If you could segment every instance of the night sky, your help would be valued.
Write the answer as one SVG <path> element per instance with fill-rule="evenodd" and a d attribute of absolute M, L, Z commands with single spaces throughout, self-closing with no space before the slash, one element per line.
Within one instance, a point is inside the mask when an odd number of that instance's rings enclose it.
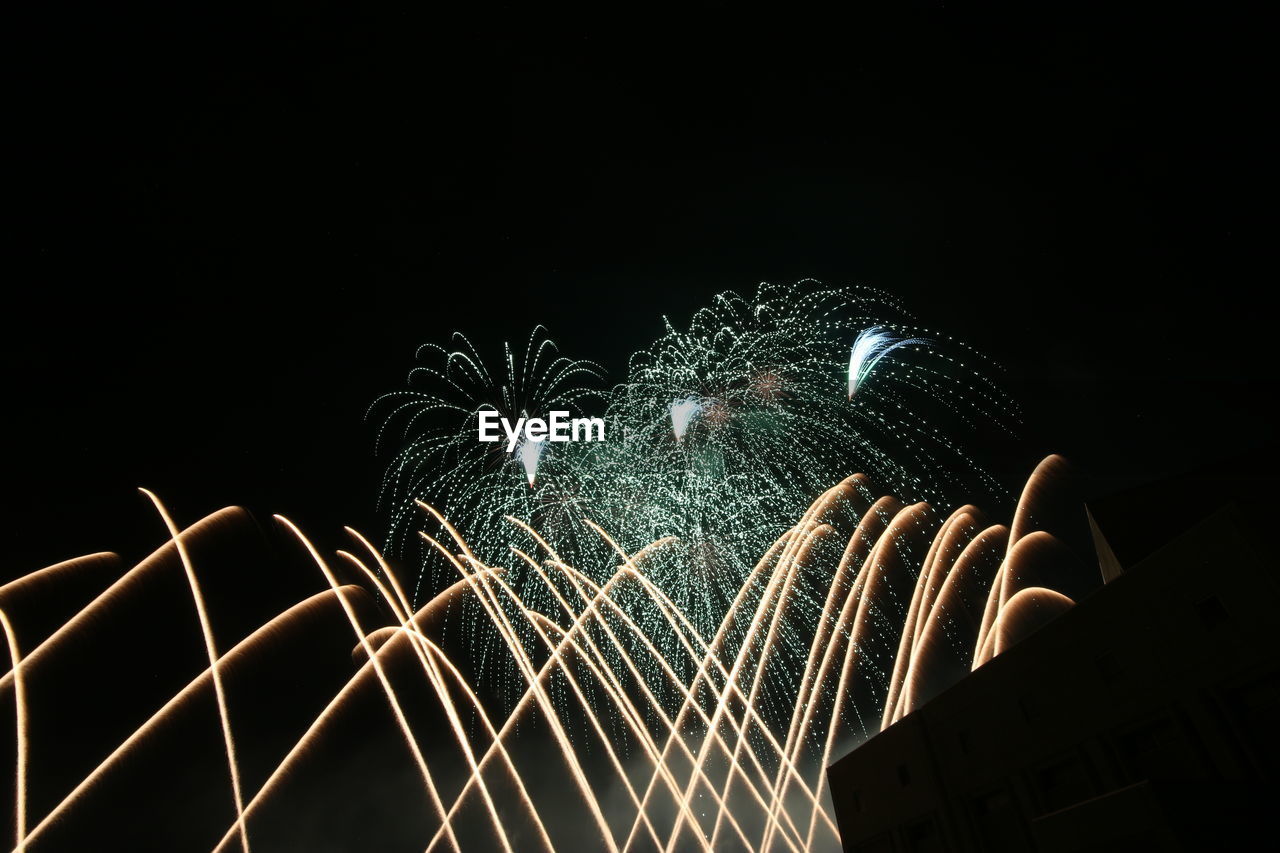
<path fill-rule="evenodd" d="M 364 410 L 378 394 L 401 387 L 417 346 L 461 329 L 488 347 L 545 323 L 568 355 L 599 360 L 620 380 L 627 354 L 658 336 L 663 313 L 680 325 L 716 291 L 814 277 L 831 284 L 869 284 L 897 293 L 925 326 L 965 339 L 1007 367 L 1004 384 L 1025 409 L 1026 426 L 996 462 L 1015 486 L 1041 455 L 1060 451 L 1092 474 L 1099 490 L 1126 487 L 1271 446 L 1273 318 L 1264 308 L 1274 276 L 1256 249 L 1272 201 L 1262 184 L 1267 102 L 1261 26 L 1211 10 L 1137 17 L 980 17 L 962 8 L 929 8 L 897 20 L 751 17 L 727 4 L 696 3 L 662 20 L 641 7 L 610 21 L 594 11 L 484 9 L 473 14 L 307 2 L 261 4 L 250 14 L 221 5 L 22 4 L 6 11 L 4 301 L 8 577 L 84 552 L 111 549 L 136 558 L 164 540 L 163 526 L 133 489 L 157 490 L 187 523 L 227 503 L 290 515 L 325 543 L 346 523 L 380 535 L 374 504 L 382 466 Z"/>

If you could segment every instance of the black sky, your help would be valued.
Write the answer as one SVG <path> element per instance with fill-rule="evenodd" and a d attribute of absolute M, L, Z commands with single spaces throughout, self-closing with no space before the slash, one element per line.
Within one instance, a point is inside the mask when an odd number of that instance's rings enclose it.
<path fill-rule="evenodd" d="M 248 14 L 221 6 L 30 5 L 6 11 L 5 371 L 10 576 L 88 550 L 117 549 L 135 557 L 164 536 L 133 488 L 158 490 L 187 521 L 230 502 L 293 516 L 319 536 L 345 522 L 377 533 L 373 506 L 381 465 L 363 412 L 376 395 L 401 386 L 416 346 L 460 329 L 492 345 L 544 322 L 570 355 L 602 360 L 618 378 L 627 353 L 656 337 L 662 313 L 681 324 L 716 291 L 813 276 L 829 283 L 867 283 L 898 293 L 926 326 L 966 339 L 1008 367 L 1007 386 L 1026 408 L 1026 430 L 1005 461 L 1018 470 L 1057 450 L 1118 488 L 1270 444 L 1273 389 L 1269 266 L 1257 250 L 1270 200 L 1263 186 L 1269 94 L 1260 23 L 1219 9 L 1136 16 L 1000 17 L 941 7 L 887 22 L 792 12 L 785 21 L 702 2 L 663 19 L 641 8 L 606 21 L 599 11 L 427 11 L 426 4 L 264 4 Z"/>

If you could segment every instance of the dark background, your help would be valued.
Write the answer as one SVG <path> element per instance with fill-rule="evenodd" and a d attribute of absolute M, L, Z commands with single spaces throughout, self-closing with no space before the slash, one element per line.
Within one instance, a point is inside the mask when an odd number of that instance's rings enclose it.
<path fill-rule="evenodd" d="M 151 487 L 187 522 L 228 503 L 289 515 L 324 542 L 345 522 L 379 536 L 374 506 L 382 466 L 364 410 L 378 394 L 401 387 L 417 345 L 461 329 L 491 346 L 544 322 L 570 355 L 602 360 L 619 379 L 626 354 L 657 336 L 662 313 L 680 325 L 716 291 L 813 276 L 831 284 L 869 283 L 900 295 L 924 325 L 967 340 L 1006 366 L 1005 385 L 1024 406 L 1026 426 L 999 464 L 1022 473 L 1048 451 L 1068 454 L 1105 492 L 1270 447 L 1273 388 L 1271 268 L 1254 249 L 1273 199 L 1264 188 L 1262 128 L 1270 105 L 1260 22 L 1218 9 L 1136 16 L 1006 17 L 935 7 L 896 20 L 831 18 L 809 10 L 755 17 L 727 5 L 696 3 L 663 18 L 642 6 L 606 21 L 598 10 L 437 12 L 422 4 L 349 8 L 314 2 L 261 4 L 249 14 L 214 5 L 26 4 L 6 10 L 4 350 L 6 578 L 85 551 L 113 549 L 136 558 L 164 540 L 164 528 L 133 489 Z"/>

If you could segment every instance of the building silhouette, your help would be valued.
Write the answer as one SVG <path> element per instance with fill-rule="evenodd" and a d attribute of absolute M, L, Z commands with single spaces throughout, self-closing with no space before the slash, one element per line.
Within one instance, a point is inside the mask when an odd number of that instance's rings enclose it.
<path fill-rule="evenodd" d="M 1253 849 L 1274 830 L 1270 813 L 1280 772 L 1280 647 L 1276 639 L 1277 563 L 1270 540 L 1276 523 L 1270 506 L 1250 501 L 1213 507 L 1208 483 L 1183 482 L 1152 487 L 1087 508 L 1104 584 L 1056 619 L 833 764 L 827 775 L 846 852 L 1041 850 L 1045 851 Z"/>

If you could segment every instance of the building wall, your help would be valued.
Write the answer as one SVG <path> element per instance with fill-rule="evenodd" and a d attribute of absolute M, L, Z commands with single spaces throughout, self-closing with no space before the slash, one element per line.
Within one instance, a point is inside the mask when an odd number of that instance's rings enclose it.
<path fill-rule="evenodd" d="M 1275 634 L 1277 589 L 1275 556 L 1247 539 L 1234 509 L 1217 512 L 1082 601 L 1055 621 L 829 767 L 828 778 L 846 851 L 1006 850 L 1195 849 L 1216 844 L 1260 821 L 1280 764 L 1280 655 Z"/>

